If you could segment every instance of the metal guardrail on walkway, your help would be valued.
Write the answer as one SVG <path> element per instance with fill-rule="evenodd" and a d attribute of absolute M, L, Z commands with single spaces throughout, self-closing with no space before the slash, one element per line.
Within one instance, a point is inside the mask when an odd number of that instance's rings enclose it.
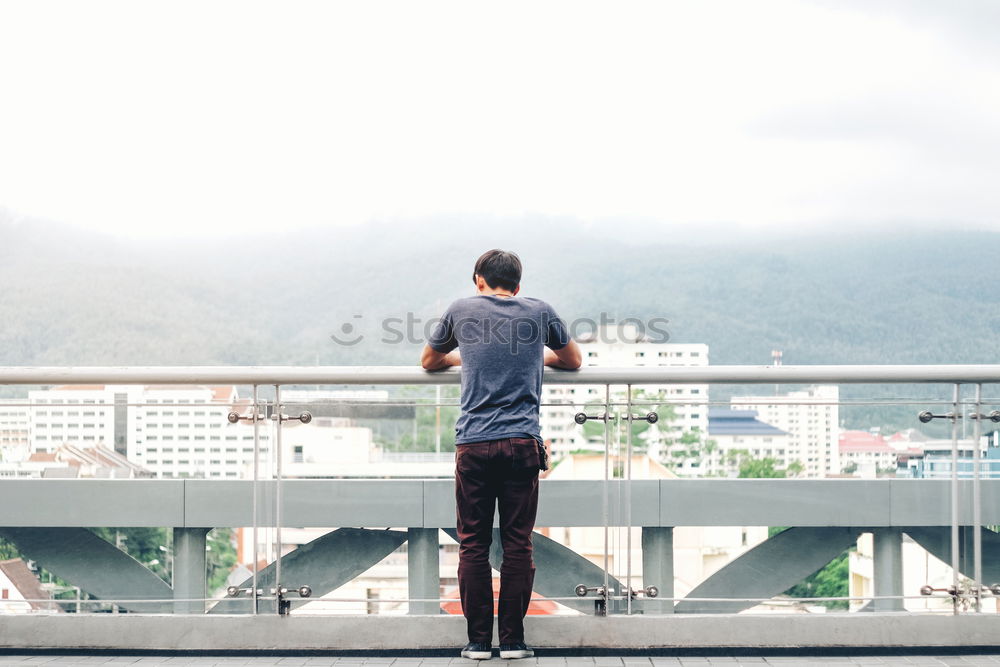
<path fill-rule="evenodd" d="M 902 594 L 901 552 L 904 533 L 954 567 L 953 599 L 980 603 L 979 583 L 1000 579 L 1000 537 L 983 526 L 1000 523 L 1000 480 L 799 480 L 631 480 L 632 431 L 622 449 L 624 479 L 614 479 L 608 457 L 607 414 L 612 403 L 605 392 L 605 479 L 542 482 L 538 527 L 604 527 L 606 537 L 603 569 L 542 535 L 536 537 L 537 592 L 581 611 L 595 610 L 593 599 L 573 600 L 573 583 L 592 584 L 604 598 L 606 618 L 587 616 L 532 620 L 543 646 L 702 645 L 981 645 L 1000 629 L 999 616 L 832 615 L 728 617 L 721 635 L 712 614 L 737 612 L 777 595 L 850 547 L 864 531 L 874 534 L 875 611 L 900 610 Z M 408 541 L 411 613 L 437 612 L 438 529 L 450 530 L 454 521 L 453 488 L 448 480 L 286 480 L 281 469 L 281 422 L 276 419 L 276 470 L 250 480 L 10 480 L 0 483 L 0 534 L 49 570 L 132 613 L 117 617 L 61 615 L 62 641 L 81 646 L 157 647 L 144 640 L 164 630 L 176 647 L 201 648 L 233 644 L 220 634 L 229 622 L 250 623 L 227 614 L 254 615 L 251 646 L 371 648 L 440 645 L 439 631 L 451 641 L 459 619 L 415 617 L 343 620 L 336 631 L 309 635 L 319 621 L 303 616 L 288 626 L 244 600 L 221 600 L 205 616 L 205 535 L 212 527 L 251 526 L 269 527 L 276 531 L 276 552 L 282 553 L 281 527 L 320 526 L 336 529 L 277 560 L 243 584 L 248 590 L 281 589 L 289 581 L 308 581 L 318 595 L 332 591 Z M 625 413 L 631 415 L 631 386 L 697 384 L 934 383 L 954 386 L 953 411 L 936 417 L 952 420 L 953 441 L 957 442 L 957 423 L 970 408 L 979 434 L 981 383 L 1000 383 L 1000 365 L 931 365 L 923 366 L 736 366 L 545 369 L 544 383 L 629 386 Z M 43 385 L 63 384 L 252 385 L 255 462 L 260 448 L 255 429 L 263 417 L 257 389 L 272 386 L 280 415 L 281 388 L 290 385 L 435 385 L 459 383 L 460 371 L 427 372 L 415 367 L 82 367 L 74 368 L 0 368 L 0 384 Z M 725 566 L 680 600 L 673 596 L 673 530 L 680 526 L 782 526 L 787 528 Z M 99 526 L 171 526 L 175 544 L 173 588 L 85 528 Z M 634 599 L 629 559 L 621 582 L 608 569 L 608 530 L 618 530 L 630 560 L 632 527 L 641 530 L 642 578 L 661 590 L 659 599 Z M 34 634 L 42 618 L 0 617 L 0 634 L 10 647 L 51 645 Z M 962 383 L 976 387 L 975 402 L 958 400 Z M 259 597 L 281 605 L 281 593 Z"/>

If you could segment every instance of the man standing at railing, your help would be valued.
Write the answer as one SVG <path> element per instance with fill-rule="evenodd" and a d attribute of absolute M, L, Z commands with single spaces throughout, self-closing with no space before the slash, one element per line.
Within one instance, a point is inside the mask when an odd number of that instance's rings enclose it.
<path fill-rule="evenodd" d="M 456 423 L 456 478 L 457 530 L 460 545 L 458 576 L 463 612 L 467 620 L 469 642 L 460 654 L 467 659 L 488 659 L 492 656 L 493 612 L 492 572 L 489 560 L 495 506 L 498 502 L 503 550 L 498 608 L 498 632 L 501 659 L 533 657 L 533 651 L 525 644 L 523 622 L 530 600 L 534 574 L 531 539 L 537 508 L 539 471 L 546 463 L 538 422 L 543 365 L 575 370 L 581 363 L 581 351 L 552 307 L 536 298 L 518 297 L 522 266 L 516 253 L 492 249 L 478 258 L 472 278 L 478 294 L 451 303 L 435 328 L 422 354 L 422 366 L 429 371 L 462 365 L 461 414 Z"/>

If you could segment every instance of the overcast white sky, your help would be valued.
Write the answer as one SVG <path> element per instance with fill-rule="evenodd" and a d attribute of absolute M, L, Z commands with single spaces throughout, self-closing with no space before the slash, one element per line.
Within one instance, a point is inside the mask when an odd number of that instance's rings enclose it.
<path fill-rule="evenodd" d="M 992 0 L 888 1 L 508 2 L 47 2 L 34 1 L 0 3 L 0 206 L 19 217 L 43 217 L 102 231 L 135 236 L 218 234 L 445 214 L 543 214 L 595 219 L 624 216 L 675 224 L 732 223 L 743 226 L 916 223 L 1000 228 L 1000 4 Z"/>

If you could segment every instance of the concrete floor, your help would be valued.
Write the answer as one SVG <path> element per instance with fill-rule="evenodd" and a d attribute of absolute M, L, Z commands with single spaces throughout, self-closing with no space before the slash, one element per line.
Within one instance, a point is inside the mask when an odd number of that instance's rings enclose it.
<path fill-rule="evenodd" d="M 50 667 L 96 666 L 121 667 L 128 665 L 132 667 L 420 667 L 472 667 L 477 664 L 492 667 L 507 665 L 515 667 L 665 667 L 727 665 L 802 667 L 817 665 L 944 665 L 957 667 L 1000 666 L 1000 653 L 980 654 L 966 653 L 944 654 L 892 654 L 835 656 L 786 654 L 749 656 L 723 655 L 659 657 L 611 656 L 542 656 L 531 659 L 507 661 L 496 658 L 487 662 L 465 660 L 459 657 L 378 657 L 368 656 L 354 657 L 320 656 L 290 657 L 280 656 L 217 656 L 201 654 L 170 655 L 106 654 L 82 652 L 57 654 L 0 654 L 0 667 L 23 667 L 44 664 Z"/>

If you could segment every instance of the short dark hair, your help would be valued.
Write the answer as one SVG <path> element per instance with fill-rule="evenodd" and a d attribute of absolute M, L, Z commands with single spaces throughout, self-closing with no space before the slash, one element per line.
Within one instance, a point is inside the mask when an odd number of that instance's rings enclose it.
<path fill-rule="evenodd" d="M 521 261 L 515 253 L 496 249 L 492 249 L 480 256 L 476 263 L 473 278 L 477 275 L 481 276 L 490 288 L 500 288 L 512 291 L 518 288 L 521 279 L 522 267 Z"/>

